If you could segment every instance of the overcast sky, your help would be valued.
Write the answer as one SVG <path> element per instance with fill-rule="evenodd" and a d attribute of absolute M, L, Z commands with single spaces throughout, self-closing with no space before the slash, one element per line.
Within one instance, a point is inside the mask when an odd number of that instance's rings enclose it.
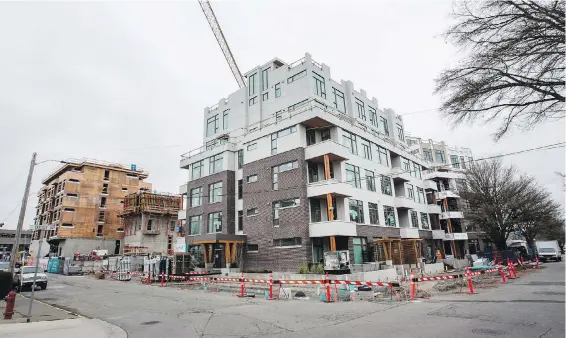
<path fill-rule="evenodd" d="M 5 220 L 7 228 L 15 228 L 30 158 L 33 151 L 38 152 L 38 160 L 78 158 L 85 157 L 127 164 L 134 163 L 150 172 L 149 180 L 158 191 L 176 192 L 188 175 L 179 166 L 180 154 L 201 146 L 203 109 L 236 90 L 237 85 L 197 2 L 159 2 L 87 3 L 0 3 L 0 153 L 2 161 L 0 180 L 0 222 Z M 242 72 L 276 57 L 290 63 L 310 52 L 315 60 L 330 66 L 333 80 L 351 80 L 357 89 L 362 88 L 378 99 L 380 108 L 393 108 L 398 114 L 425 111 L 404 117 L 407 134 L 446 141 L 449 145 L 471 147 L 476 158 L 565 141 L 564 121 L 544 124 L 529 132 L 516 131 L 494 144 L 490 135 L 496 127 L 480 125 L 451 128 L 435 111 L 441 99 L 433 94 L 434 80 L 440 71 L 458 59 L 458 51 L 440 36 L 450 23 L 451 1 L 370 1 L 360 2 L 224 1 L 211 4 Z M 564 172 L 565 157 L 564 148 L 505 157 L 505 162 L 514 164 L 544 185 L 564 205 L 562 182 L 554 171 Z M 36 166 L 25 225 L 32 225 L 40 182 L 55 166 L 52 162 Z"/>

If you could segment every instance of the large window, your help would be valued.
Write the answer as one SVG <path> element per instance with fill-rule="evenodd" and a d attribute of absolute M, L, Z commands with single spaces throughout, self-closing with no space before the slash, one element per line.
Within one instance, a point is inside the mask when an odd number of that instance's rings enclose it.
<path fill-rule="evenodd" d="M 326 98 L 325 86 L 325 82 L 324 78 L 315 72 L 313 70 L 313 76 L 315 83 L 315 88 L 314 90 L 315 94 L 324 98 Z"/>
<path fill-rule="evenodd" d="M 262 91 L 267 90 L 268 88 L 268 75 L 269 69 L 263 69 L 261 75 L 262 73 Z"/>
<path fill-rule="evenodd" d="M 386 149 L 380 146 L 378 146 L 379 160 L 381 165 L 389 166 L 388 156 L 387 151 Z"/>
<path fill-rule="evenodd" d="M 247 183 L 252 183 L 257 182 L 258 179 L 258 175 L 256 174 L 251 175 L 247 176 Z"/>
<path fill-rule="evenodd" d="M 414 177 L 421 179 L 422 178 L 421 167 L 420 165 L 415 162 L 413 162 L 413 167 Z"/>
<path fill-rule="evenodd" d="M 190 190 L 190 206 L 193 207 L 201 206 L 202 204 L 202 187 L 198 187 Z"/>
<path fill-rule="evenodd" d="M 378 209 L 378 205 L 375 203 L 373 203 L 369 202 L 368 205 L 370 221 L 370 224 L 377 225 L 379 224 Z"/>
<path fill-rule="evenodd" d="M 410 212 L 411 222 L 411 226 L 415 228 L 418 228 L 419 226 L 418 219 L 418 215 L 417 211 L 411 210 Z"/>
<path fill-rule="evenodd" d="M 397 133 L 398 139 L 405 141 L 404 140 L 404 134 L 403 127 L 401 125 L 397 124 L 396 127 L 397 125 Z"/>
<path fill-rule="evenodd" d="M 208 193 L 209 195 L 209 203 L 214 203 L 221 202 L 222 200 L 222 182 L 215 182 L 217 183 L 210 184 Z"/>
<path fill-rule="evenodd" d="M 275 93 L 275 98 L 277 98 L 281 96 L 281 89 L 280 84 L 276 84 L 274 87 Z"/>
<path fill-rule="evenodd" d="M 372 159 L 370 143 L 369 141 L 362 138 L 360 138 L 362 147 L 363 154 L 361 155 L 365 158 L 370 160 Z"/>
<path fill-rule="evenodd" d="M 378 128 L 378 123 L 376 109 L 370 106 L 368 106 L 369 117 L 371 125 L 375 127 L 376 128 Z"/>
<path fill-rule="evenodd" d="M 363 264 L 363 263 L 368 261 L 367 239 L 364 237 L 353 237 L 352 239 L 353 243 L 354 259 L 354 264 Z"/>
<path fill-rule="evenodd" d="M 409 184 L 407 184 L 407 198 L 410 199 L 414 200 L 415 198 L 414 193 L 414 189 L 413 185 Z"/>
<path fill-rule="evenodd" d="M 406 172 L 410 172 L 411 170 L 410 165 L 410 161 L 408 159 L 401 157 L 402 167 L 403 165 L 403 170 Z"/>
<path fill-rule="evenodd" d="M 202 223 L 202 215 L 199 215 L 195 216 L 190 216 L 189 219 L 189 235 L 198 235 L 201 233 Z"/>
<path fill-rule="evenodd" d="M 341 112 L 344 113 L 346 113 L 346 109 L 344 95 L 342 92 L 335 88 L 333 88 L 334 100 L 334 104 L 336 109 Z"/>
<path fill-rule="evenodd" d="M 222 230 L 222 212 L 216 212 L 212 213 L 208 213 L 208 223 L 207 227 L 208 233 L 214 233 L 221 232 Z"/>
<path fill-rule="evenodd" d="M 293 199 L 288 199 L 275 202 L 273 202 L 272 206 L 273 210 L 272 215 L 273 213 L 273 225 L 275 226 L 279 226 L 279 210 L 287 208 L 290 208 L 300 206 L 300 198 L 291 198 Z"/>
<path fill-rule="evenodd" d="M 381 123 L 383 126 L 384 134 L 387 136 L 391 135 L 389 133 L 388 122 L 386 118 L 382 117 L 380 117 Z"/>
<path fill-rule="evenodd" d="M 291 127 L 283 129 L 279 131 L 272 134 L 271 135 L 271 154 L 273 155 L 277 154 L 277 150 L 278 138 L 280 138 L 291 134 L 296 132 L 297 130 L 297 126 L 291 126 Z"/>
<path fill-rule="evenodd" d="M 356 98 L 355 100 L 357 108 L 358 115 L 358 119 L 359 118 L 365 121 L 366 120 L 365 107 L 364 103 L 360 100 Z"/>
<path fill-rule="evenodd" d="M 304 70 L 288 78 L 287 83 L 291 83 L 305 76 L 306 76 L 306 70 Z"/>
<path fill-rule="evenodd" d="M 238 169 L 241 169 L 243 167 L 244 161 L 244 153 L 243 149 L 239 149 L 237 154 L 238 160 Z"/>
<path fill-rule="evenodd" d="M 218 115 L 216 115 L 207 119 L 207 130 L 206 135 L 209 136 L 213 135 L 214 134 L 218 131 Z"/>
<path fill-rule="evenodd" d="M 381 189 L 382 193 L 388 195 L 392 196 L 392 191 L 391 180 L 390 176 L 381 175 Z"/>
<path fill-rule="evenodd" d="M 237 220 L 238 224 L 237 231 L 243 231 L 243 210 L 239 210 L 237 214 L 238 219 Z"/>
<path fill-rule="evenodd" d="M 238 186 L 237 190 L 238 189 L 237 193 L 238 195 L 238 199 L 242 199 L 243 197 L 243 180 L 238 180 Z"/>
<path fill-rule="evenodd" d="M 429 229 L 429 222 L 428 215 L 425 213 L 420 212 L 421 220 L 421 225 L 422 229 Z"/>
<path fill-rule="evenodd" d="M 342 130 L 343 134 L 343 145 L 347 147 L 350 151 L 352 154 L 356 154 L 357 156 L 357 146 L 356 135 L 349 132 L 345 130 Z"/>
<path fill-rule="evenodd" d="M 426 200 L 424 190 L 423 188 L 418 188 L 418 202 L 426 204 Z"/>
<path fill-rule="evenodd" d="M 383 207 L 384 209 L 384 213 L 385 225 L 393 227 L 396 226 L 395 215 L 394 207 L 384 205 Z"/>
<path fill-rule="evenodd" d="M 350 221 L 352 221 L 358 223 L 364 223 L 364 217 L 363 202 L 358 200 L 350 199 L 349 199 Z"/>
<path fill-rule="evenodd" d="M 193 162 L 192 169 L 192 180 L 195 180 L 201 178 L 203 173 L 202 174 L 202 170 L 204 165 L 204 161 L 202 160 L 194 163 Z"/>
<path fill-rule="evenodd" d="M 429 149 L 423 149 L 423 152 L 424 158 L 426 161 L 433 162 L 432 153 L 433 152 Z"/>
<path fill-rule="evenodd" d="M 369 191 L 376 191 L 375 180 L 373 171 L 365 170 L 365 174 L 366 186 Z"/>
<path fill-rule="evenodd" d="M 298 161 L 291 161 L 293 162 L 288 162 L 272 168 L 273 184 L 273 188 L 274 190 L 278 190 L 278 177 L 280 173 L 294 169 L 298 168 Z"/>
<path fill-rule="evenodd" d="M 228 109 L 223 112 L 223 128 L 224 130 L 228 129 L 229 123 L 229 112 L 230 110 Z"/>
<path fill-rule="evenodd" d="M 451 159 L 451 163 L 454 168 L 460 168 L 459 159 L 459 157 L 455 155 L 451 155 L 450 157 Z"/>
<path fill-rule="evenodd" d="M 295 247 L 303 245 L 301 244 L 302 242 L 300 237 L 295 237 L 295 238 L 273 239 L 274 247 Z"/>
<path fill-rule="evenodd" d="M 436 162 L 441 163 L 446 163 L 444 151 L 440 150 L 435 150 Z"/>
<path fill-rule="evenodd" d="M 218 173 L 218 172 L 222 171 L 223 163 L 223 156 L 222 154 L 218 154 L 209 158 L 209 170 L 210 174 Z"/>
<path fill-rule="evenodd" d="M 253 95 L 256 93 L 257 77 L 257 73 L 253 73 L 255 74 L 250 75 L 248 79 L 248 82 L 249 96 Z"/>
<path fill-rule="evenodd" d="M 346 182 L 356 188 L 361 188 L 361 182 L 360 171 L 359 167 L 346 163 L 345 166 L 346 178 Z"/>

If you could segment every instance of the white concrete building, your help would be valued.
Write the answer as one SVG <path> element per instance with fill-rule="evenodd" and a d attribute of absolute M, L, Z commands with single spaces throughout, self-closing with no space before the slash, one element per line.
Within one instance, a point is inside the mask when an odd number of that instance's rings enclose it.
<path fill-rule="evenodd" d="M 363 89 L 356 89 L 351 81 L 333 81 L 329 66 L 314 61 L 308 53 L 304 58 L 289 64 L 279 59 L 274 59 L 245 73 L 248 86 L 240 89 L 204 110 L 203 146 L 181 156 L 180 168 L 187 169 L 187 183 L 180 187 L 182 193 L 189 195 L 186 207 L 186 226 L 187 242 L 195 253 L 202 255 L 205 263 L 223 267 L 234 262 L 238 245 L 246 244 L 246 267 L 256 269 L 295 270 L 301 263 L 319 263 L 325 250 L 349 250 L 352 263 L 360 264 L 373 259 L 367 245 L 378 238 L 423 239 L 425 244 L 417 249 L 425 256 L 432 257 L 447 236 L 440 228 L 441 208 L 432 196 L 439 188 L 436 181 L 425 180 L 425 172 L 431 165 L 420 153 L 412 154 L 406 142 L 403 119 L 391 109 L 380 107 L 377 99 L 369 96 Z"/>

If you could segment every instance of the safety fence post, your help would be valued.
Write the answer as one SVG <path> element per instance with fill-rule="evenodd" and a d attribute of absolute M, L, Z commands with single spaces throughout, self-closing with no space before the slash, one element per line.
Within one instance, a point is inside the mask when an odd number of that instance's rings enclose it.
<path fill-rule="evenodd" d="M 466 267 L 466 272 L 469 289 L 469 293 L 471 294 L 474 294 L 474 292 L 472 280 L 469 267 Z"/>
<path fill-rule="evenodd" d="M 271 271 L 269 278 L 269 298 L 266 299 L 271 300 L 277 299 L 273 297 L 273 278 L 272 273 Z"/>
<path fill-rule="evenodd" d="M 510 279 L 515 279 L 515 277 L 513 273 L 512 264 L 509 259 L 507 269 L 508 269 L 507 272 L 508 273 L 507 278 Z"/>
<path fill-rule="evenodd" d="M 245 289 L 244 274 L 242 270 L 241 276 L 240 293 L 240 297 L 244 297 L 245 295 Z"/>
<path fill-rule="evenodd" d="M 164 273 L 162 273 L 161 276 L 161 287 L 164 287 Z"/>
<path fill-rule="evenodd" d="M 502 284 L 506 284 L 506 279 L 505 274 L 501 265 L 500 263 L 498 270 L 499 269 L 502 280 Z"/>
<path fill-rule="evenodd" d="M 539 268 L 539 260 L 538 255 L 534 256 L 536 257 L 536 268 Z"/>
<path fill-rule="evenodd" d="M 326 298 L 325 302 L 333 302 L 333 300 L 331 298 L 330 284 L 330 280 L 328 278 L 328 272 L 326 272 L 324 283 L 325 283 L 326 291 Z"/>
<path fill-rule="evenodd" d="M 415 287 L 414 276 L 414 272 L 411 272 L 410 291 L 410 298 L 411 300 L 415 299 Z"/>

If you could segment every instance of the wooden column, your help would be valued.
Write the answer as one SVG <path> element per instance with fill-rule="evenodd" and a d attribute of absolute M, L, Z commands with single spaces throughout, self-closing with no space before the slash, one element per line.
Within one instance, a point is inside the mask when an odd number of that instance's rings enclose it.
<path fill-rule="evenodd" d="M 329 222 L 334 220 L 334 216 L 333 209 L 334 208 L 332 198 L 332 196 L 329 192 L 327 195 L 326 193 L 327 205 L 327 212 Z"/>
<path fill-rule="evenodd" d="M 203 246 L 203 257 L 204 263 L 208 263 L 207 254 L 207 246 L 206 244 L 202 244 Z"/>
<path fill-rule="evenodd" d="M 209 247 L 209 263 L 214 263 L 213 250 L 214 245 L 212 244 L 210 244 Z"/>
<path fill-rule="evenodd" d="M 336 251 L 336 245 L 335 236 L 330 236 L 329 241 L 330 239 L 330 251 Z"/>
<path fill-rule="evenodd" d="M 237 259 L 237 247 L 238 243 L 236 241 L 234 244 L 233 242 L 232 249 L 232 260 L 234 263 Z"/>
<path fill-rule="evenodd" d="M 230 260 L 230 243 L 228 242 L 226 243 L 225 244 L 225 251 L 224 249 L 225 258 L 226 268 L 229 268 Z"/>

